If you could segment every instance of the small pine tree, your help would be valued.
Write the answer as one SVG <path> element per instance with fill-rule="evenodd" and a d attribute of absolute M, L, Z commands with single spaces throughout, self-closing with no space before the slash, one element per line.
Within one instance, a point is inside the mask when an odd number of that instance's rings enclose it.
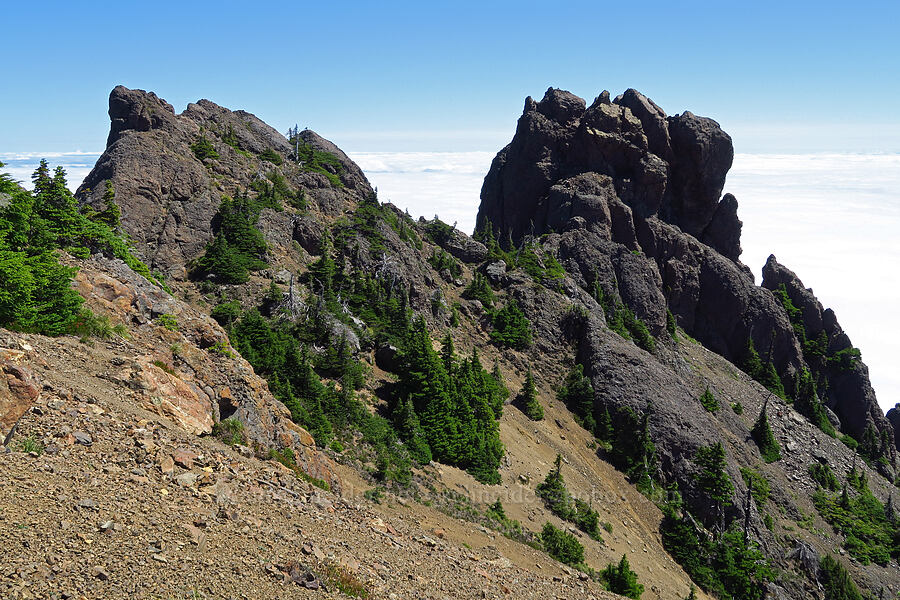
<path fill-rule="evenodd" d="M 763 371 L 763 365 L 758 353 L 756 350 L 752 337 L 748 337 L 748 341 L 743 354 L 741 367 L 752 379 L 758 379 L 761 375 Z"/>
<path fill-rule="evenodd" d="M 722 443 L 718 442 L 710 446 L 703 446 L 697 449 L 694 460 L 700 471 L 694 477 L 700 489 L 710 500 L 717 513 L 718 524 L 723 527 L 724 508 L 731 504 L 731 498 L 734 488 L 731 480 L 726 470 L 726 456 Z"/>
<path fill-rule="evenodd" d="M 527 417 L 533 421 L 539 421 L 543 419 L 544 415 L 543 408 L 538 399 L 536 387 L 531 369 L 529 368 L 526 374 L 526 379 L 519 395 L 523 412 Z"/>
<path fill-rule="evenodd" d="M 615 433 L 608 407 L 604 404 L 603 410 L 598 413 L 597 423 L 594 434 L 601 441 L 607 443 L 611 443 L 615 437 Z"/>
<path fill-rule="evenodd" d="M 573 535 L 559 529 L 547 521 L 541 533 L 541 540 L 545 550 L 549 555 L 563 563 L 574 566 L 583 562 L 584 558 L 584 548 Z"/>
<path fill-rule="evenodd" d="M 567 519 L 570 511 L 569 506 L 570 498 L 565 486 L 561 471 L 562 458 L 560 454 L 557 454 L 553 470 L 548 474 L 543 482 L 537 486 L 536 491 L 537 495 L 545 500 L 551 511 L 564 519 Z"/>
<path fill-rule="evenodd" d="M 637 574 L 630 569 L 630 565 L 627 559 L 627 557 L 624 553 L 618 565 L 614 565 L 611 563 L 602 571 L 601 575 L 607 584 L 609 591 L 631 598 L 635 600 L 639 600 L 644 590 L 644 585 L 637 583 Z"/>
<path fill-rule="evenodd" d="M 691 585 L 689 595 L 684 599 L 687 600 L 697 600 L 696 589 L 696 585 L 695 587 L 692 583 Z"/>
<path fill-rule="evenodd" d="M 700 396 L 699 400 L 702 406 L 709 412 L 716 413 L 720 408 L 718 400 L 714 396 L 710 390 L 708 386 L 707 386 L 703 394 Z"/>
<path fill-rule="evenodd" d="M 781 459 L 780 450 L 780 446 L 773 433 L 769 424 L 767 413 L 767 401 L 763 407 L 758 418 L 751 431 L 751 435 L 759 448 L 762 456 L 766 463 L 770 463 L 775 462 Z"/>
<path fill-rule="evenodd" d="M 781 398 L 786 400 L 786 394 L 781 380 L 774 365 L 771 361 L 767 361 L 763 367 L 761 372 L 757 380 L 760 383 L 770 391 Z"/>
<path fill-rule="evenodd" d="M 578 362 L 569 372 L 557 394 L 557 399 L 573 412 L 584 428 L 595 434 L 597 425 L 594 415 L 594 391 L 590 379 L 584 375 L 584 366 Z"/>

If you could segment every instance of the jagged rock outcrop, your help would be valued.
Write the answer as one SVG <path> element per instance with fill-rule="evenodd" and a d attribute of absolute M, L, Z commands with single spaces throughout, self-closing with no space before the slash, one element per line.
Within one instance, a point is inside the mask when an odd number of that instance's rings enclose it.
<path fill-rule="evenodd" d="M 212 235 L 212 221 L 223 197 L 247 192 L 253 182 L 273 173 L 283 176 L 294 189 L 302 189 L 308 199 L 326 214 L 339 215 L 347 204 L 372 195 L 372 190 L 358 166 L 333 144 L 309 130 L 300 131 L 301 143 L 336 156 L 341 166 L 339 175 L 342 187 L 333 186 L 326 175 L 304 169 L 290 158 L 294 150 L 285 137 L 253 115 L 244 111 L 231 111 L 207 100 L 189 104 L 184 112 L 176 114 L 173 107 L 153 93 L 118 86 L 110 93 L 109 110 L 111 125 L 106 150 L 76 193 L 80 202 L 102 207 L 106 180 L 113 183 L 116 201 L 122 210 L 122 228 L 135 241 L 137 254 L 153 269 L 179 279 L 186 277 L 188 263 L 200 255 Z M 294 232 L 291 218 L 279 218 L 268 208 L 260 219 L 271 221 L 269 237 L 289 245 Z M 190 148 L 202 138 L 211 144 L 218 157 L 200 160 Z M 286 159 L 279 166 L 258 156 L 271 150 Z"/>
<path fill-rule="evenodd" d="M 10 436 L 19 420 L 31 407 L 38 398 L 41 391 L 41 385 L 39 380 L 30 368 L 23 363 L 25 358 L 25 351 L 18 348 L 0 347 L 0 444 L 4 444 L 6 439 Z"/>
<path fill-rule="evenodd" d="M 332 462 L 316 449 L 312 436 L 292 421 L 288 409 L 273 397 L 265 380 L 255 374 L 250 364 L 231 348 L 226 332 L 211 318 L 165 292 L 128 268 L 123 262 L 95 256 L 81 265 L 74 284 L 90 309 L 130 328 L 131 339 L 122 356 L 114 360 L 106 379 L 118 384 L 135 405 L 168 418 L 183 430 L 197 435 L 210 434 L 215 423 L 228 418 L 235 418 L 243 424 L 246 443 L 264 455 L 271 449 L 291 449 L 299 467 L 312 477 L 326 481 L 336 490 L 341 487 Z M 154 321 L 162 315 L 170 315 L 177 325 L 173 330 L 159 325 Z"/>
<path fill-rule="evenodd" d="M 528 98 L 513 141 L 497 155 L 485 180 L 478 220 L 481 228 L 489 221 L 499 239 L 519 243 L 524 236 L 563 231 L 559 245 L 560 259 L 569 260 L 586 285 L 598 277 L 606 292 L 620 297 L 657 335 L 663 331 L 668 308 L 681 326 L 711 349 L 738 362 L 750 337 L 788 380 L 802 366 L 802 356 L 791 326 L 771 294 L 755 286 L 750 270 L 739 262 L 741 222 L 737 219 L 737 201 L 730 193 L 719 199 L 734 154 L 730 137 L 712 120 L 687 113 L 669 118 L 657 105 L 633 89 L 611 101 L 605 91 L 587 109 L 583 100 L 565 91 L 550 89 L 540 103 Z"/>
<path fill-rule="evenodd" d="M 895 430 L 880 408 L 870 382 L 866 365 L 859 359 L 837 362 L 826 360 L 842 352 L 854 349 L 850 339 L 840 326 L 832 309 L 825 309 L 815 296 L 811 288 L 806 288 L 796 274 L 779 263 L 774 255 L 770 255 L 763 269 L 762 286 L 773 291 L 783 286 L 794 306 L 800 311 L 805 339 L 815 340 L 824 334 L 825 346 L 825 356 L 812 356 L 806 352 L 805 359 L 819 376 L 819 391 L 826 406 L 835 412 L 844 431 L 860 439 L 868 424 L 874 425 L 880 432 L 887 432 L 896 440 Z"/>
<path fill-rule="evenodd" d="M 617 196 L 642 219 L 657 215 L 737 261 L 740 251 L 738 240 L 741 225 L 736 216 L 736 203 L 732 196 L 721 208 L 719 198 L 734 155 L 731 139 L 713 120 L 687 113 L 669 118 L 655 103 L 631 88 L 612 102 L 605 91 L 586 109 L 584 101 L 571 93 L 550 88 L 539 103 L 528 97 L 513 141 L 497 155 L 483 186 L 479 223 L 489 219 L 495 229 L 517 240 L 526 234 L 539 235 L 559 228 L 559 219 L 548 218 L 557 205 L 548 195 L 556 183 L 583 172 L 608 176 Z"/>

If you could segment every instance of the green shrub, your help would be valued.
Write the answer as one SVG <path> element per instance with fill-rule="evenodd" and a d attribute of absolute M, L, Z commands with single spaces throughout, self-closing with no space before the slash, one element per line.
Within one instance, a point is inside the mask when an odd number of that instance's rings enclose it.
<path fill-rule="evenodd" d="M 499 346 L 523 350 L 527 348 L 532 344 L 532 335 L 531 324 L 522 311 L 515 300 L 510 300 L 505 306 L 494 314 L 493 321 L 494 330 L 490 334 L 491 340 Z"/>
<path fill-rule="evenodd" d="M 594 396 L 594 390 L 590 378 L 584 375 L 584 366 L 578 362 L 569 372 L 557 393 L 557 399 L 561 402 L 571 411 L 582 426 L 596 435 L 597 423 L 595 415 Z"/>
<path fill-rule="evenodd" d="M 306 171 L 318 173 L 325 176 L 333 186 L 339 188 L 343 187 L 340 177 L 345 172 L 345 168 L 338 158 L 330 153 L 316 149 L 301 140 L 297 140 L 292 137 L 290 141 L 297 148 L 298 154 L 297 159 L 302 169 Z"/>
<path fill-rule="evenodd" d="M 45 447 L 33 436 L 29 436 L 19 442 L 19 449 L 25 453 L 34 453 L 38 455 L 44 454 Z"/>
<path fill-rule="evenodd" d="M 440 272 L 445 269 L 449 271 L 452 277 L 456 278 L 460 276 L 462 272 L 462 269 L 458 261 L 448 253 L 442 249 L 439 248 L 432 251 L 432 254 L 428 261 L 436 271 Z"/>
<path fill-rule="evenodd" d="M 261 160 L 267 161 L 279 166 L 283 164 L 283 158 L 276 150 L 268 149 L 258 155 Z"/>
<path fill-rule="evenodd" d="M 702 406 L 709 412 L 716 413 L 720 408 L 718 400 L 714 396 L 710 390 L 708 386 L 707 386 L 703 394 L 700 396 L 699 400 Z"/>
<path fill-rule="evenodd" d="M 751 435 L 758 447 L 762 456 L 766 463 L 770 463 L 775 462 L 781 459 L 780 450 L 780 446 L 775 437 L 768 422 L 767 411 L 767 404 L 764 404 L 759 416 L 751 431 Z"/>
<path fill-rule="evenodd" d="M 214 307 L 209 315 L 218 322 L 222 326 L 227 328 L 237 321 L 242 312 L 240 302 L 236 300 L 222 303 Z"/>
<path fill-rule="evenodd" d="M 740 471 L 745 484 L 750 488 L 752 496 L 756 503 L 758 510 L 761 510 L 765 505 L 768 499 L 770 491 L 770 486 L 768 481 L 763 474 L 749 468 L 741 467 Z"/>
<path fill-rule="evenodd" d="M 808 469 L 808 473 L 818 486 L 824 489 L 832 491 L 837 491 L 840 486 L 837 478 L 829 465 L 820 463 L 814 463 L 809 465 Z"/>
<path fill-rule="evenodd" d="M 584 558 L 584 548 L 573 535 L 559 529 L 548 522 L 544 526 L 541 533 L 541 540 L 543 544 L 544 551 L 557 560 L 568 565 L 574 566 L 582 563 Z"/>
<path fill-rule="evenodd" d="M 175 316 L 167 313 L 159 315 L 155 318 L 155 322 L 159 325 L 170 331 L 177 332 L 178 330 L 178 325 Z"/>
<path fill-rule="evenodd" d="M 885 507 L 870 491 L 863 477 L 852 470 L 847 482 L 859 492 L 854 495 L 846 486 L 841 494 L 830 494 L 821 488 L 814 493 L 813 502 L 822 517 L 839 533 L 845 536 L 844 546 L 848 553 L 864 565 L 874 562 L 884 567 L 892 558 L 900 557 L 900 547 L 896 544 L 900 536 L 900 529 L 896 523 L 887 518 Z"/>
<path fill-rule="evenodd" d="M 212 430 L 212 435 L 218 438 L 227 445 L 232 446 L 245 443 L 244 424 L 235 418 L 228 418 L 214 424 Z"/>
<path fill-rule="evenodd" d="M 203 161 L 207 159 L 218 159 L 219 155 L 210 141 L 205 136 L 201 135 L 199 139 L 190 146 L 197 159 Z"/>
<path fill-rule="evenodd" d="M 610 563 L 601 573 L 601 577 L 606 583 L 608 590 L 615 593 L 635 600 L 639 600 L 644 590 L 644 586 L 637 581 L 637 574 L 631 570 L 626 555 L 623 554 L 620 562 L 616 565 Z"/>
<path fill-rule="evenodd" d="M 731 403 L 731 407 L 733 411 L 736 415 L 742 415 L 743 413 L 743 405 L 739 402 L 735 401 L 737 402 Z"/>

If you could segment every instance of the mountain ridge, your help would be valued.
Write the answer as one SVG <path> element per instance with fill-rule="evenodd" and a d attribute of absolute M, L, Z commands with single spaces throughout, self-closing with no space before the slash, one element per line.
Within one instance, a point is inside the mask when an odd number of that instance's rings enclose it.
<path fill-rule="evenodd" d="M 417 222 L 377 198 L 360 170 L 340 150 L 310 131 L 292 132 L 289 141 L 248 114 L 201 101 L 179 114 L 152 93 L 118 87 L 110 95 L 111 143 L 77 194 L 82 206 L 103 207 L 103 190 L 109 181 L 137 253 L 162 275 L 175 296 L 164 309 L 116 302 L 115 284 L 105 304 L 91 299 L 91 286 L 78 284 L 93 309 L 128 324 L 153 377 L 190 383 L 206 368 L 201 359 L 207 355 L 221 376 L 242 370 L 269 380 L 240 400 L 269 414 L 289 415 L 309 428 L 296 466 L 310 478 L 325 479 L 315 460 L 338 463 L 331 488 L 371 485 L 372 497 L 418 495 L 470 519 L 498 499 L 534 543 L 542 520 L 579 535 L 578 530 L 535 500 L 518 500 L 551 470 L 555 454 L 565 457 L 564 477 L 576 497 L 599 498 L 594 506 L 611 527 L 602 542 L 580 536 L 592 566 L 627 555 L 645 586 L 644 598 L 684 598 L 689 590 L 688 566 L 672 562 L 671 527 L 681 526 L 711 540 L 728 540 L 719 521 L 736 523 L 776 567 L 799 575 L 754 580 L 751 597 L 818 596 L 823 575 L 786 556 L 798 547 L 808 556 L 830 556 L 835 542 L 814 498 L 818 484 L 808 468 L 823 463 L 841 476 L 865 477 L 878 500 L 890 505 L 895 455 L 889 423 L 874 412 L 866 371 L 834 317 L 772 256 L 760 288 L 740 259 L 740 224 L 733 196 L 719 197 L 731 159 L 731 139 L 713 121 L 687 113 L 671 122 L 658 106 L 631 89 L 614 101 L 602 93 L 591 107 L 567 92 L 550 89 L 540 103 L 528 99 L 513 142 L 497 156 L 485 182 L 475 239 L 437 220 Z M 497 413 L 496 426 L 506 451 L 495 469 L 501 485 L 478 483 L 472 470 L 434 462 L 410 466 L 411 484 L 392 479 L 395 456 L 374 453 L 362 430 L 378 420 L 348 426 L 329 413 L 331 438 L 314 415 L 302 412 L 260 349 L 274 349 L 285 330 L 302 338 L 312 378 L 325 382 L 319 400 L 360 407 L 398 428 L 400 450 L 416 439 L 398 418 L 413 353 L 379 310 L 393 301 L 422 318 L 427 339 L 442 332 L 467 360 L 495 361 L 494 378 L 513 392 L 533 372 L 546 417 L 535 423 L 508 402 Z M 725 455 L 724 474 L 734 485 L 717 508 L 698 482 L 698 455 L 720 442 Z M 241 235 L 252 231 L 253 263 L 240 281 L 205 260 L 218 244 L 246 244 Z M 823 416 L 866 444 L 869 425 L 877 429 L 872 468 L 813 419 Z M 874 593 L 884 584 L 897 588 L 895 561 L 884 564 L 846 563 L 859 583 Z M 514 304 L 526 320 L 533 344 L 507 347 L 497 315 Z M 768 465 L 753 439 L 754 419 L 766 408 L 783 458 Z M 588 406 L 569 404 L 560 393 L 579 364 L 591 387 Z M 257 456 L 285 457 L 279 436 L 257 435 L 250 413 L 233 413 L 258 441 Z M 328 352 L 344 348 L 362 369 L 364 382 L 358 391 Z M 122 267 L 93 258 L 82 266 L 82 282 L 100 281 Z M 30 411 L 32 398 L 23 404 L 24 431 L 46 440 L 41 411 Z M 760 370 L 747 374 L 734 365 L 750 339 L 756 341 Z M 457 489 L 482 494 L 474 503 L 450 508 L 441 500 Z M 220 393 L 200 417 L 213 424 L 231 400 Z M 768 482 L 770 500 L 750 500 L 754 487 L 745 471 Z M 444 341 L 441 361 L 459 378 L 459 359 Z M 713 412 L 698 401 L 706 389 L 719 401 Z M 198 318 L 216 333 L 208 342 L 194 325 Z M 815 389 L 820 381 L 830 382 L 823 408 Z M 265 341 L 261 346 L 244 332 L 251 322 Z M 610 420 L 611 438 L 589 422 Z M 185 324 L 176 338 L 166 314 Z M 695 581 L 715 591 L 714 583 L 692 570 Z M 807 394 L 804 372 L 820 377 Z M 149 402 L 148 409 L 167 421 L 172 417 Z M 565 585 L 587 580 L 572 571 Z M 160 470 L 152 461 L 137 468 Z M 102 361 L 88 368 L 109 369 Z"/>

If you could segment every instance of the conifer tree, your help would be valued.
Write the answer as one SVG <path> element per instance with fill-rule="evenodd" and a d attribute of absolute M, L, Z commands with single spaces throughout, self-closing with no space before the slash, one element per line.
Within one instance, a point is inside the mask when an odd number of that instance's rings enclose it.
<path fill-rule="evenodd" d="M 592 432 L 596 431 L 596 421 L 594 415 L 594 391 L 590 379 L 584 375 L 582 364 L 578 363 L 570 370 L 557 395 L 558 400 L 567 406 L 578 418 L 584 428 Z"/>
<path fill-rule="evenodd" d="M 644 590 L 644 586 L 638 583 L 636 573 L 630 569 L 630 565 L 625 554 L 623 554 L 621 559 L 617 566 L 611 563 L 602 571 L 601 575 L 606 582 L 610 591 L 631 598 L 635 600 L 639 600 Z"/>
<path fill-rule="evenodd" d="M 719 410 L 719 405 L 718 401 L 707 386 L 704 392 L 699 399 L 702 406 L 708 411 L 714 413 Z"/>
<path fill-rule="evenodd" d="M 768 401 L 766 401 L 751 431 L 751 435 L 759 448 L 763 458 L 767 463 L 771 463 L 780 460 L 780 446 L 775 437 L 768 422 L 767 411 L 767 407 Z"/>
<path fill-rule="evenodd" d="M 615 434 L 613 427 L 612 420 L 607 406 L 604 403 L 603 410 L 598 413 L 597 423 L 594 434 L 601 442 L 610 443 L 613 441 Z"/>
<path fill-rule="evenodd" d="M 756 350 L 752 337 L 748 337 L 747 343 L 742 360 L 742 369 L 752 378 L 756 380 L 760 377 L 763 371 L 763 365 L 758 353 Z"/>
<path fill-rule="evenodd" d="M 697 449 L 694 460 L 700 471 L 694 476 L 700 489 L 709 499 L 716 511 L 717 519 L 720 529 L 724 528 L 724 509 L 731 504 L 731 498 L 734 488 L 730 478 L 725 470 L 726 464 L 726 456 L 722 443 L 718 442 L 710 446 L 703 446 Z"/>
<path fill-rule="evenodd" d="M 526 378 L 519 395 L 523 412 L 527 417 L 533 421 L 543 420 L 544 414 L 543 408 L 538 399 L 536 387 L 531 369 L 529 368 L 526 374 Z"/>

